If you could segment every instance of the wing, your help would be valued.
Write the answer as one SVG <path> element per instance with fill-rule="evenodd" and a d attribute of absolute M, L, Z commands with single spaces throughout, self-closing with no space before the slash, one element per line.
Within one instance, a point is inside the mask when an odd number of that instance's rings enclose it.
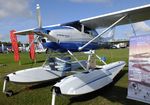
<path fill-rule="evenodd" d="M 146 5 L 134 8 L 123 10 L 116 12 L 106 14 L 94 17 L 83 19 L 80 20 L 81 23 L 86 26 L 92 29 L 98 28 L 101 27 L 99 28 L 104 28 L 109 26 L 111 25 L 123 16 L 126 15 L 128 16 L 118 24 L 116 25 L 122 25 L 126 24 L 133 23 L 141 21 L 148 20 L 150 19 L 150 4 L 149 4 L 147 5 Z"/>
<path fill-rule="evenodd" d="M 33 33 L 39 36 L 46 37 L 51 41 L 56 42 L 60 41 L 54 37 L 50 35 L 48 35 L 47 31 L 53 29 L 53 28 L 61 25 L 58 24 L 56 25 L 46 26 L 40 29 L 38 28 L 29 29 L 20 31 L 16 31 L 15 34 L 18 35 L 27 35 L 31 33 Z"/>
<path fill-rule="evenodd" d="M 150 4 L 149 4 L 147 5 L 146 5 L 134 8 L 124 10 L 116 12 L 106 14 L 102 15 L 89 18 L 83 19 L 82 19 L 78 21 L 69 22 L 64 24 L 60 24 L 48 26 L 42 27 L 42 31 L 43 31 L 47 28 L 51 28 L 50 29 L 55 27 L 56 26 L 71 26 L 77 28 L 81 28 L 81 24 L 82 24 L 88 27 L 89 28 L 93 29 L 98 28 L 103 28 L 107 27 L 111 25 L 123 16 L 126 15 L 128 16 L 116 25 L 122 25 L 126 24 L 133 23 L 141 21 L 148 20 L 150 19 Z M 26 35 L 33 32 L 37 34 L 39 30 L 35 28 L 31 29 L 25 30 L 15 32 L 15 34 L 20 35 Z M 41 32 L 39 35 L 44 36 L 46 35 L 42 34 L 44 35 L 41 35 Z"/>
<path fill-rule="evenodd" d="M 60 24 L 54 24 L 56 25 L 44 26 L 40 29 L 38 28 L 26 29 L 27 30 L 16 31 L 15 34 L 18 35 L 28 35 L 30 33 L 37 33 L 41 31 L 51 30 L 52 29 L 56 29 L 54 28 L 60 26 Z"/>
<path fill-rule="evenodd" d="M 34 32 L 35 29 L 26 29 L 28 30 L 16 31 L 15 34 L 18 35 L 27 35 L 31 33 L 35 33 Z"/>

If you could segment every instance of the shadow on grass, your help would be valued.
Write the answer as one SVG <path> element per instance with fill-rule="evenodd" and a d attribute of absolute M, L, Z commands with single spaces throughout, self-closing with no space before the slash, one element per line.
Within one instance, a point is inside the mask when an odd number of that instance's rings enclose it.
<path fill-rule="evenodd" d="M 30 90 L 37 89 L 45 87 L 54 85 L 55 84 L 60 80 L 63 78 L 58 78 L 50 81 L 46 81 L 42 83 L 30 86 L 28 89 Z"/>
<path fill-rule="evenodd" d="M 40 83 L 32 85 L 29 85 L 25 87 L 20 89 L 13 94 L 14 95 L 16 95 L 22 92 L 27 91 L 33 90 L 46 87 L 48 86 L 52 86 L 53 85 L 61 79 L 62 78 L 57 78 L 59 79 L 55 79 L 51 81 L 47 81 Z"/>
<path fill-rule="evenodd" d="M 145 104 L 137 101 L 130 100 L 126 98 L 127 96 L 127 88 L 116 86 L 114 86 L 115 83 L 124 76 L 127 72 L 126 68 L 125 70 L 121 71 L 114 80 L 113 83 L 110 84 L 106 86 L 105 87 L 91 93 L 85 94 L 86 95 L 75 96 L 70 98 L 70 103 L 67 105 L 72 105 L 74 103 L 78 102 L 82 102 L 90 100 L 100 96 L 105 98 L 106 99 L 110 100 L 111 102 L 116 103 L 114 102 L 120 103 L 124 105 L 134 105 L 132 104 L 139 105 L 144 105 L 142 104 L 146 105 Z"/>
<path fill-rule="evenodd" d="M 34 64 L 36 62 L 29 62 L 27 63 L 22 63 L 22 65 L 25 65 Z M 37 64 L 38 63 L 42 63 L 46 61 L 44 60 L 39 60 L 41 61 L 36 61 Z"/>

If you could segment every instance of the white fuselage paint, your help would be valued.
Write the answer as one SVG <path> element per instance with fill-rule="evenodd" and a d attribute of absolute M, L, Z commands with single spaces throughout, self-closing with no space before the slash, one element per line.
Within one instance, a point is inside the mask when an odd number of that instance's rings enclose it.
<path fill-rule="evenodd" d="M 89 34 L 81 32 L 74 28 L 71 28 L 67 29 L 63 29 L 51 30 L 53 31 L 49 32 L 49 36 L 50 35 L 56 38 L 61 42 L 77 42 L 75 41 L 82 42 L 87 42 L 93 38 L 93 36 Z"/>

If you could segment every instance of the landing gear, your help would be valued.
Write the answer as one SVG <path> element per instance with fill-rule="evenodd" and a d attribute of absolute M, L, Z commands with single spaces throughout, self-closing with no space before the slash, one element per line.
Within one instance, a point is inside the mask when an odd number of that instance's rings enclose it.
<path fill-rule="evenodd" d="M 91 51 L 84 53 L 88 55 L 88 59 L 86 63 L 88 65 L 84 66 L 82 65 L 78 59 L 74 56 L 72 52 L 68 50 L 68 52 L 80 65 L 83 69 L 84 70 L 85 70 L 84 74 L 87 73 L 89 73 L 97 68 L 100 69 L 103 67 L 101 66 L 97 66 L 96 64 L 95 55 L 99 60 L 100 61 L 105 65 L 107 65 L 105 61 L 97 55 L 96 55 L 94 50 L 89 50 Z M 62 90 L 59 88 L 62 88 L 58 86 L 60 85 L 56 86 L 54 85 L 52 88 L 52 96 L 51 105 L 55 105 L 56 100 L 56 96 L 58 95 L 62 95 L 62 91 L 61 93 Z M 111 83 L 111 80 L 107 80 L 110 81 Z M 78 73 L 80 73 L 79 71 Z M 84 82 L 83 80 L 82 82 Z M 80 82 L 79 83 L 80 85 Z"/>
<path fill-rule="evenodd" d="M 9 97 L 15 94 L 14 93 L 12 90 L 9 90 L 5 92 L 6 96 Z"/>
<path fill-rule="evenodd" d="M 6 76 L 4 79 L 3 89 L 3 93 L 5 93 L 7 97 L 9 97 L 13 95 L 15 93 L 11 90 L 7 90 L 6 86 L 7 88 L 7 82 L 9 81 L 9 77 Z"/>
<path fill-rule="evenodd" d="M 55 105 L 55 100 L 56 96 L 55 89 L 53 89 L 52 92 L 52 101 L 51 105 Z"/>

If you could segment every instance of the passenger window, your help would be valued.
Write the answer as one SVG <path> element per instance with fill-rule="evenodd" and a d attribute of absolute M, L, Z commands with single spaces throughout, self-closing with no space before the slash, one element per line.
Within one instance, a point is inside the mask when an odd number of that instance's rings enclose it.
<path fill-rule="evenodd" d="M 86 28 L 84 32 L 93 36 L 97 36 L 99 34 L 94 30 L 88 30 Z"/>

